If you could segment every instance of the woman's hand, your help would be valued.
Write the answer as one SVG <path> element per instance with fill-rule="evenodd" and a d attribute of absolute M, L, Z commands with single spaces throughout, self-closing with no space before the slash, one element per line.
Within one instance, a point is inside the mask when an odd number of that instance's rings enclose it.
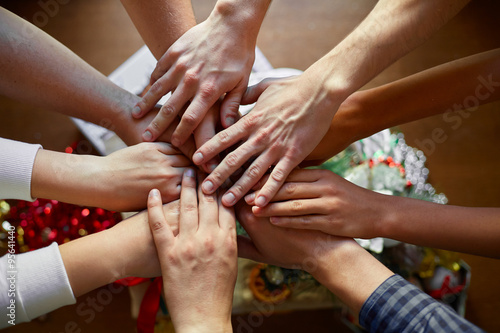
<path fill-rule="evenodd" d="M 370 238 L 382 236 L 381 226 L 388 211 L 390 196 L 380 194 L 357 186 L 328 170 L 305 170 L 294 170 L 287 179 L 270 204 L 263 208 L 255 206 L 251 209 L 257 217 L 270 217 L 270 223 L 280 227 L 318 230 L 329 234 L 350 237 Z M 248 204 L 254 204 L 255 192 L 244 197 Z"/>
<path fill-rule="evenodd" d="M 162 192 L 162 199 L 165 203 L 179 198 L 181 181 L 184 168 L 190 166 L 191 162 L 179 151 L 167 143 L 143 143 L 120 150 L 101 159 L 95 175 L 96 180 L 97 193 L 89 193 L 89 195 L 96 195 L 101 197 L 101 207 L 118 211 L 132 211 L 145 208 L 147 204 L 147 197 L 151 188 L 159 188 Z"/>
<path fill-rule="evenodd" d="M 161 208 L 160 194 L 158 190 L 151 190 L 148 200 L 148 209 L 149 221 L 161 266 L 167 303 L 176 331 L 180 332 L 191 331 L 201 332 L 206 331 L 231 331 L 231 317 L 232 299 L 237 273 L 237 256 L 235 218 L 233 210 L 223 206 L 215 195 L 204 195 L 197 187 L 194 169 L 187 169 L 183 175 L 180 205 L 179 232 L 176 237 L 168 224 Z"/>

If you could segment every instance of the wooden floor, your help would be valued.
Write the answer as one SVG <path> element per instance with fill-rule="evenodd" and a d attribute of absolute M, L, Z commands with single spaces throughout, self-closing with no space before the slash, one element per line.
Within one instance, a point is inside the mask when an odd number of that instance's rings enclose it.
<path fill-rule="evenodd" d="M 431 184 L 448 196 L 450 204 L 469 206 L 487 206 L 498 207 L 500 202 L 500 103 L 492 103 L 474 112 L 457 130 L 453 130 L 438 116 L 421 121 L 400 126 L 409 143 L 413 145 L 430 136 L 433 129 L 442 127 L 448 137 L 447 141 L 438 145 L 428 157 Z M 257 44 L 274 66 L 305 69 L 340 41 L 366 15 L 376 2 L 372 0 L 316 0 L 312 1 L 294 0 L 274 0 L 261 30 Z M 72 0 L 60 7 L 58 13 L 42 28 L 104 74 L 108 74 L 125 60 L 143 44 L 118 0 Z M 390 67 L 367 86 L 378 85 L 460 57 L 500 47 L 499 20 L 500 2 L 493 0 L 475 0 L 429 41 Z M 65 117 L 0 98 L 0 136 L 30 142 L 41 142 L 45 148 L 62 151 L 68 144 L 81 137 L 74 125 Z M 63 308 L 49 315 L 44 322 L 35 322 L 15 327 L 11 332 L 81 332 L 71 327 L 73 321 L 82 332 L 135 332 L 134 323 L 130 317 L 128 293 L 124 291 L 115 295 L 111 303 L 95 310 L 95 319 L 80 315 L 77 306 L 88 301 L 86 297 L 96 297 L 96 292 L 78 299 L 77 305 Z M 462 256 L 472 269 L 472 279 L 465 317 L 489 332 L 500 332 L 500 261 L 467 255 Z M 340 332 L 344 330 L 331 310 L 272 316 L 265 319 L 263 324 L 252 332 Z M 0 0 L 1 5 L 30 20 L 42 9 L 36 0 Z M 207 16 L 215 0 L 194 0 L 195 11 L 199 20 Z"/>

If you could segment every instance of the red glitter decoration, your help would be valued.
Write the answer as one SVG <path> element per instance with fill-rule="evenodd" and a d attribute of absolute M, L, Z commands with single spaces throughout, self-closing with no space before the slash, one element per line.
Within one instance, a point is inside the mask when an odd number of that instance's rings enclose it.
<path fill-rule="evenodd" d="M 47 246 L 54 242 L 61 244 L 80 237 L 107 229 L 113 226 L 122 219 L 119 213 L 109 211 L 99 208 L 89 208 L 60 202 L 53 200 L 38 199 L 33 202 L 20 201 L 16 200 L 7 200 L 11 207 L 9 213 L 5 218 L 11 225 L 15 226 L 18 234 L 17 241 L 17 252 L 26 252 Z"/>

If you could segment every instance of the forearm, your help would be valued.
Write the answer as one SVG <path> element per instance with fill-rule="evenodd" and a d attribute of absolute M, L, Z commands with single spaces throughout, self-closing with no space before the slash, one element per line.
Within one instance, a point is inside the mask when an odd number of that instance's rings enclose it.
<path fill-rule="evenodd" d="M 335 101 L 339 99 L 343 100 L 352 93 L 360 88 L 389 65 L 402 56 L 422 43 L 450 19 L 467 4 L 470 0 L 442 0 L 430 2 L 424 2 L 416 0 L 393 1 L 387 0 L 381 0 L 359 26 L 332 50 L 303 73 L 312 78 L 322 86 L 320 95 Z"/>
<path fill-rule="evenodd" d="M 105 77 L 57 41 L 33 25 L 0 7 L 0 49 L 0 93 L 12 98 L 61 113 L 90 121 L 97 124 L 107 124 L 111 122 L 112 126 L 119 126 L 119 118 L 129 113 L 133 106 L 140 98 L 116 86 Z"/>
<path fill-rule="evenodd" d="M 345 148 L 348 144 L 371 135 L 381 130 L 412 121 L 438 114 L 447 113 L 463 110 L 472 102 L 474 106 L 488 103 L 500 99 L 500 89 L 496 89 L 500 82 L 500 49 L 496 49 L 440 65 L 402 79 L 374 88 L 354 93 L 343 103 L 333 119 L 329 130 L 315 150 L 307 159 L 322 159 L 330 157 Z M 448 117 L 447 121 L 452 122 L 452 117 Z M 339 137 L 345 138 L 340 142 Z"/>
<path fill-rule="evenodd" d="M 338 243 L 335 248 L 330 251 L 325 255 L 318 258 L 318 270 L 310 272 L 317 280 L 331 291 L 343 301 L 354 313 L 358 313 L 367 299 L 375 290 L 380 285 L 389 277 L 394 274 L 390 270 L 383 265 L 370 254 L 351 239 L 347 239 Z"/>
<path fill-rule="evenodd" d="M 380 236 L 394 239 L 413 244 L 461 252 L 496 258 L 500 258 L 500 246 L 498 242 L 500 234 L 500 208 L 477 208 L 441 205 L 420 200 L 398 197 L 387 197 L 385 217 L 378 225 L 378 232 Z"/>
<path fill-rule="evenodd" d="M 78 297 L 95 289 L 115 281 L 124 277 L 122 272 L 123 268 L 116 263 L 121 259 L 115 255 L 118 249 L 113 246 L 121 246 L 122 249 L 128 245 L 122 244 L 116 244 L 117 240 L 110 236 L 110 229 L 75 240 L 59 246 L 59 248 L 74 296 Z"/>
<path fill-rule="evenodd" d="M 100 162 L 103 157 L 88 155 L 80 155 L 55 152 L 47 150 L 40 150 L 35 159 L 32 175 L 31 184 L 32 197 L 57 200 L 79 205 L 94 206 L 99 206 L 105 199 L 100 196 L 99 188 L 101 188 L 105 180 L 100 177 L 104 172 L 100 168 Z"/>
<path fill-rule="evenodd" d="M 171 45 L 188 30 L 196 25 L 194 14 L 189 0 L 154 0 L 148 1 L 126 0 L 121 0 L 123 5 L 127 11 L 137 29 L 153 54 L 157 59 L 161 58 Z"/>

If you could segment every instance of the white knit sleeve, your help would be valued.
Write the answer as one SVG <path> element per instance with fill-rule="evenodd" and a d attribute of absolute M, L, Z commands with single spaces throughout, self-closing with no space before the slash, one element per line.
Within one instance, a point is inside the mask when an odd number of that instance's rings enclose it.
<path fill-rule="evenodd" d="M 30 201 L 34 200 L 31 196 L 31 180 L 34 162 L 37 153 L 41 146 L 37 144 L 29 144 L 11 140 L 0 138 L 0 199 L 16 199 Z"/>
<path fill-rule="evenodd" d="M 2 277 L 0 281 L 0 328 L 9 327 L 13 324 L 17 324 L 31 320 L 41 315 L 66 305 L 72 304 L 76 302 L 57 244 L 53 242 L 50 246 L 23 254 L 15 255 L 13 263 L 8 261 L 8 255 L 3 256 L 0 260 L 0 270 Z M 15 290 L 15 296 L 10 292 Z"/>

